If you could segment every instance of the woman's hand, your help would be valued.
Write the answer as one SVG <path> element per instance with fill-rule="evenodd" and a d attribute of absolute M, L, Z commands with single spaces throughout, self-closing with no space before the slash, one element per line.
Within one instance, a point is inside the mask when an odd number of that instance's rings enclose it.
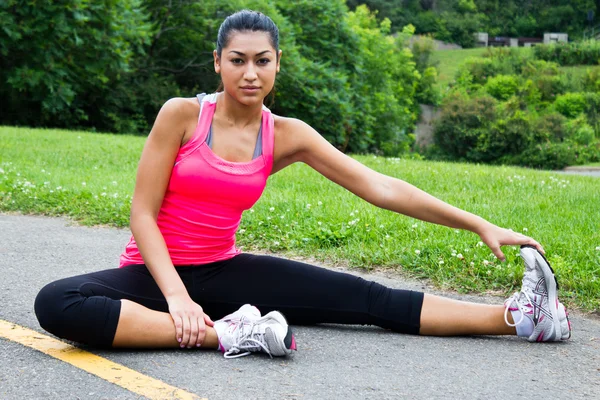
<path fill-rule="evenodd" d="M 531 238 L 522 234 L 503 228 L 497 226 L 490 223 L 487 223 L 483 229 L 478 233 L 482 240 L 492 251 L 495 256 L 502 261 L 505 261 L 505 257 L 500 247 L 504 245 L 529 245 L 533 246 L 543 254 L 545 254 L 543 247 L 538 242 Z"/>
<path fill-rule="evenodd" d="M 206 326 L 214 327 L 214 323 L 209 316 L 205 314 L 201 306 L 197 304 L 187 294 L 172 297 L 167 300 L 169 308 L 169 312 L 173 320 L 176 330 L 176 338 L 179 343 L 181 348 L 185 348 L 200 347 L 204 341 L 206 333 Z"/>

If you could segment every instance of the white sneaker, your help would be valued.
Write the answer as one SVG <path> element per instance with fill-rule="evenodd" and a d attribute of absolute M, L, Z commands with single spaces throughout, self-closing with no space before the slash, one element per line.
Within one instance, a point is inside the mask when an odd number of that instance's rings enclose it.
<path fill-rule="evenodd" d="M 261 318 L 256 318 L 256 313 L 252 312 L 251 306 L 245 305 L 239 310 L 223 319 L 216 321 L 214 326 L 219 339 L 219 348 L 224 354 L 225 358 L 235 358 L 248 355 L 252 352 L 264 352 L 272 356 L 285 356 L 291 354 L 292 350 L 296 350 L 295 338 L 283 315 L 276 311 L 271 312 Z"/>
<path fill-rule="evenodd" d="M 557 295 L 558 284 L 553 271 L 545 257 L 533 247 L 527 246 L 522 246 L 520 252 L 525 264 L 526 269 L 522 282 L 522 289 L 505 301 L 505 322 L 510 326 L 515 326 L 521 323 L 524 318 L 529 318 L 533 324 L 533 332 L 528 338 L 529 342 L 558 341 L 569 339 L 571 335 L 571 327 L 565 307 L 559 301 Z M 521 311 L 521 319 L 513 324 L 509 323 L 507 317 L 508 311 L 517 311 Z"/>

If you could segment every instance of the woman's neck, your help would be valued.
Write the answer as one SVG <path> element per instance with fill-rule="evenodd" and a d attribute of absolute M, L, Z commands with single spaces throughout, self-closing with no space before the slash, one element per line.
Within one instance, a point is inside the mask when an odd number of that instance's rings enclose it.
<path fill-rule="evenodd" d="M 256 121 L 262 119 L 262 102 L 255 105 L 248 106 L 239 102 L 224 91 L 218 95 L 217 101 L 217 105 L 215 113 L 218 114 L 219 119 L 234 127 L 243 128 L 256 123 Z"/>

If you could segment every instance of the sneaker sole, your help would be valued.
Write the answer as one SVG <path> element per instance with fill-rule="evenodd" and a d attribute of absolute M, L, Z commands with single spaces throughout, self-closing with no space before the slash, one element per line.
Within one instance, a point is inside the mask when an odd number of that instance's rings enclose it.
<path fill-rule="evenodd" d="M 552 316 L 554 328 L 554 336 L 553 340 L 556 341 L 562 340 L 562 332 L 557 305 L 558 301 L 557 292 L 558 283 L 551 267 L 547 260 L 537 249 L 532 246 L 523 246 L 520 248 L 532 248 L 536 263 L 540 268 L 544 276 L 548 292 L 548 304 Z"/>

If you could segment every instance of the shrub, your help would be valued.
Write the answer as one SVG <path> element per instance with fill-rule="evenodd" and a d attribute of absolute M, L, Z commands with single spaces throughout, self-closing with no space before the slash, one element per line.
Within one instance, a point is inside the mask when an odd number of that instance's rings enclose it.
<path fill-rule="evenodd" d="M 525 148 L 529 147 L 532 138 L 530 117 L 522 111 L 517 111 L 505 118 L 501 118 L 496 121 L 485 134 L 480 136 L 480 142 L 477 147 L 477 155 L 481 161 L 493 162 L 502 161 L 508 157 L 520 154 Z"/>
<path fill-rule="evenodd" d="M 561 65 L 565 66 L 576 65 L 597 65 L 600 58 L 600 41 L 594 40 L 585 40 L 576 42 L 551 44 L 547 45 L 534 46 L 534 54 L 536 59 L 556 62 Z"/>
<path fill-rule="evenodd" d="M 581 114 L 576 119 L 570 120 L 566 124 L 566 128 L 568 140 L 573 143 L 581 145 L 590 145 L 594 141 L 595 137 L 595 133 L 593 128 L 587 123 L 587 119 L 585 115 Z"/>
<path fill-rule="evenodd" d="M 593 69 L 588 69 L 583 79 L 583 90 L 591 92 L 596 92 L 600 93 L 600 68 Z"/>
<path fill-rule="evenodd" d="M 556 112 L 552 112 L 541 116 L 534 122 L 533 129 L 534 141 L 539 143 L 554 142 L 559 142 L 564 140 L 568 135 L 566 127 L 567 118 Z"/>
<path fill-rule="evenodd" d="M 559 75 L 559 65 L 554 62 L 550 62 L 543 60 L 530 60 L 522 65 L 520 69 L 523 76 L 527 78 L 533 78 L 537 77 L 541 75 L 550 75 L 554 76 Z"/>
<path fill-rule="evenodd" d="M 428 67 L 421 75 L 416 91 L 416 99 L 419 103 L 424 104 L 436 105 L 440 103 L 441 94 L 439 88 L 435 84 L 437 81 L 437 71 L 435 67 Z"/>
<path fill-rule="evenodd" d="M 496 109 L 497 101 L 489 96 L 483 96 L 470 99 L 460 92 L 453 92 L 447 96 L 444 102 L 440 116 L 434 125 L 434 137 L 436 145 L 443 151 L 455 159 L 478 160 L 477 149 L 480 135 L 484 135 L 496 118 Z"/>
<path fill-rule="evenodd" d="M 567 93 L 563 95 L 559 95 L 554 103 L 554 106 L 557 111 L 568 118 L 574 118 L 583 113 L 587 108 L 585 95 L 582 93 Z"/>
<path fill-rule="evenodd" d="M 557 96 L 563 93 L 567 90 L 568 85 L 565 78 L 561 76 L 547 75 L 543 75 L 533 80 L 541 96 L 541 102 L 553 103 Z"/>
<path fill-rule="evenodd" d="M 460 75 L 462 75 L 465 71 L 469 73 L 472 77 L 472 81 L 473 83 L 482 85 L 486 83 L 488 77 L 494 76 L 496 73 L 496 67 L 493 62 L 491 58 L 479 58 L 471 57 L 466 60 L 462 67 L 458 70 L 457 75 L 457 80 L 460 79 Z"/>
<path fill-rule="evenodd" d="M 513 158 L 516 163 L 524 166 L 541 169 L 554 169 L 552 170 L 562 169 L 567 166 L 576 164 L 577 156 L 574 146 L 568 143 L 542 143 L 529 147 L 518 156 Z"/>
<path fill-rule="evenodd" d="M 519 82 L 517 77 L 512 75 L 497 75 L 497 76 L 489 78 L 485 86 L 486 91 L 495 98 L 502 101 L 506 100 L 516 94 L 519 86 Z"/>

